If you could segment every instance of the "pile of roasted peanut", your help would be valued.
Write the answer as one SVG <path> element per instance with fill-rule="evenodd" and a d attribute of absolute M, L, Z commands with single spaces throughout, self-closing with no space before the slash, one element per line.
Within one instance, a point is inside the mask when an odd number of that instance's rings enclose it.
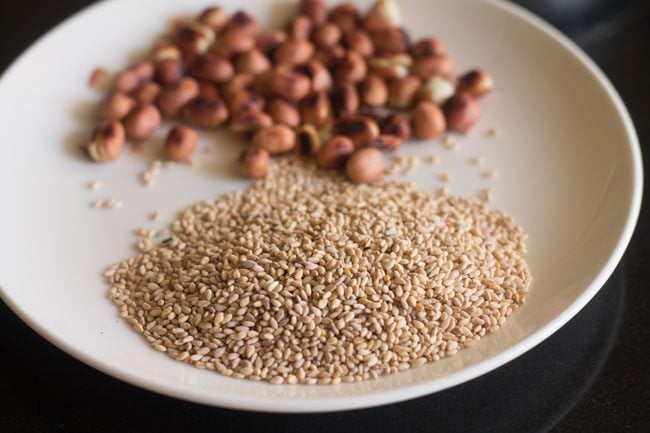
<path fill-rule="evenodd" d="M 481 114 L 477 99 L 493 89 L 493 79 L 483 70 L 474 70 L 458 76 L 442 41 L 432 37 L 412 43 L 402 24 L 396 0 L 379 0 L 363 16 L 353 3 L 342 3 L 328 11 L 323 0 L 300 0 L 296 14 L 281 31 L 261 32 L 255 19 L 242 10 L 229 17 L 221 7 L 208 8 L 192 21 L 175 24 L 167 37 L 154 47 L 148 59 L 127 69 L 114 78 L 111 95 L 100 106 L 100 122 L 86 146 L 88 155 L 98 163 L 118 159 L 127 138 L 133 142 L 145 141 L 160 126 L 162 117 L 181 120 L 200 128 L 217 128 L 224 125 L 250 143 L 240 156 L 239 165 L 242 174 L 252 178 L 264 178 L 268 172 L 271 156 L 293 152 L 314 157 L 325 170 L 345 167 L 349 179 L 355 183 L 373 182 L 381 177 L 384 170 L 381 150 L 395 150 L 412 136 L 429 140 L 448 130 L 465 133 L 475 124 Z M 179 125 L 170 130 L 165 142 L 164 158 L 174 161 L 189 161 L 196 147 L 198 135 L 191 127 Z"/>

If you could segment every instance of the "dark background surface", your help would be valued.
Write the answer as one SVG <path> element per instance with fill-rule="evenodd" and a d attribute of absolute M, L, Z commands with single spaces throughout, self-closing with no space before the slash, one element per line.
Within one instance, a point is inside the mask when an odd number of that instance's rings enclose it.
<path fill-rule="evenodd" d="M 245 431 L 258 432 L 429 432 L 649 432 L 650 426 L 650 299 L 647 279 L 650 262 L 650 229 L 647 206 L 643 206 L 635 235 L 622 262 L 608 283 L 583 311 L 543 344 L 503 367 L 478 379 L 446 391 L 407 402 L 374 409 L 323 415 L 265 415 L 210 408 L 170 399 L 124 384 L 86 366 L 60 351 L 32 331 L 0 301 L 0 334 L 3 342 L 0 357 L 0 432 L 216 432 Z M 522 4 L 556 25 L 587 51 L 606 73 L 620 93 L 634 119 L 645 156 L 650 153 L 645 146 L 650 138 L 650 2 L 611 0 L 519 0 Z M 16 56 L 38 37 L 60 21 L 93 1 L 0 0 L 0 70 L 4 70 Z"/>

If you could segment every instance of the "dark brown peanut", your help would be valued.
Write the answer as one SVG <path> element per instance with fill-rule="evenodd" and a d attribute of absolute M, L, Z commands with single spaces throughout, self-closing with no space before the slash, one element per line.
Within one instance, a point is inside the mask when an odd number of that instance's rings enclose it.
<path fill-rule="evenodd" d="M 383 154 L 378 149 L 370 147 L 355 151 L 349 158 L 346 164 L 346 173 L 351 182 L 358 184 L 372 183 L 377 181 L 382 178 L 384 169 Z"/>
<path fill-rule="evenodd" d="M 428 79 L 434 76 L 441 76 L 447 78 L 452 78 L 454 74 L 454 68 L 453 63 L 450 58 L 444 55 L 432 55 L 415 59 L 412 68 L 412 73 L 424 80 Z"/>
<path fill-rule="evenodd" d="M 305 15 L 299 15 L 292 18 L 287 24 L 285 30 L 289 38 L 294 39 L 309 39 L 313 30 L 314 25 L 310 18 Z"/>
<path fill-rule="evenodd" d="M 446 102 L 444 106 L 444 111 L 446 116 L 448 128 L 454 131 L 465 133 L 479 120 L 481 113 L 479 105 L 473 97 L 468 94 L 462 92 L 457 94 Z"/>
<path fill-rule="evenodd" d="M 166 160 L 180 162 L 188 162 L 197 147 L 198 135 L 193 129 L 182 126 L 176 126 L 170 130 L 166 138 L 164 148 L 164 157 Z"/>
<path fill-rule="evenodd" d="M 346 118 L 338 120 L 334 125 L 332 133 L 335 135 L 340 135 L 349 137 L 357 148 L 363 147 L 372 144 L 379 136 L 379 128 L 374 119 L 366 116 L 358 116 L 356 117 Z"/>
<path fill-rule="evenodd" d="M 227 82 L 221 85 L 221 92 L 223 96 L 226 100 L 231 100 L 236 94 L 249 89 L 255 81 L 255 77 L 251 74 L 237 74 L 231 79 Z"/>
<path fill-rule="evenodd" d="M 214 54 L 221 56 L 225 58 L 229 58 L 237 54 L 245 52 L 255 47 L 256 43 L 256 37 L 243 31 L 235 31 L 229 31 L 220 35 L 218 43 L 214 44 L 211 50 Z"/>
<path fill-rule="evenodd" d="M 132 95 L 133 97 L 139 105 L 144 105 L 151 104 L 155 103 L 161 91 L 161 86 L 158 84 L 153 82 L 149 82 L 134 91 Z"/>
<path fill-rule="evenodd" d="M 339 27 L 334 23 L 328 22 L 318 28 L 314 32 L 313 39 L 315 43 L 318 47 L 330 47 L 338 44 L 342 37 L 342 33 Z"/>
<path fill-rule="evenodd" d="M 249 147 L 241 153 L 238 161 L 240 172 L 246 177 L 254 179 L 263 179 L 268 175 L 270 163 L 270 155 L 266 150 L 254 147 Z"/>
<path fill-rule="evenodd" d="M 271 68 L 271 62 L 259 49 L 253 49 L 238 55 L 235 64 L 235 69 L 238 74 L 244 73 L 248 74 L 257 75 L 261 74 L 267 71 Z"/>
<path fill-rule="evenodd" d="M 308 77 L 300 73 L 287 68 L 276 68 L 271 75 L 269 79 L 269 88 L 277 96 L 290 100 L 299 100 L 306 96 L 311 91 L 311 83 Z"/>
<path fill-rule="evenodd" d="M 107 120 L 120 120 L 126 117 L 136 106 L 136 101 L 132 97 L 120 92 L 117 92 L 110 96 L 101 103 L 99 113 L 101 118 Z"/>
<path fill-rule="evenodd" d="M 477 69 L 468 72 L 460 77 L 458 85 L 458 91 L 467 93 L 475 98 L 479 98 L 491 92 L 494 88 L 494 82 L 491 76 L 484 70 Z"/>
<path fill-rule="evenodd" d="M 280 98 L 275 98 L 268 103 L 266 109 L 267 113 L 272 117 L 274 124 L 282 124 L 293 128 L 298 127 L 301 123 L 301 118 L 299 110 L 291 103 Z"/>
<path fill-rule="evenodd" d="M 141 86 L 151 81 L 154 74 L 154 67 L 152 63 L 148 62 L 143 62 L 129 68 L 116 76 L 114 82 L 113 86 L 116 92 L 130 93 L 132 92 Z"/>
<path fill-rule="evenodd" d="M 333 77 L 335 82 L 340 85 L 345 84 L 353 84 L 362 81 L 367 75 L 367 68 L 365 60 L 358 52 L 350 51 L 342 58 L 336 61 L 334 65 Z"/>
<path fill-rule="evenodd" d="M 91 159 L 97 162 L 103 162 L 115 160 L 119 157 L 125 141 L 125 131 L 123 125 L 118 121 L 114 120 L 112 121 L 105 121 L 95 128 L 88 142 L 85 146 L 85 149 Z"/>
<path fill-rule="evenodd" d="M 431 139 L 436 137 L 445 131 L 447 126 L 446 123 L 445 116 L 440 108 L 436 105 L 427 101 L 421 101 L 415 108 L 412 114 L 413 132 L 416 137 L 423 139 Z"/>
<path fill-rule="evenodd" d="M 301 101 L 300 106 L 301 115 L 303 123 L 313 125 L 318 128 L 324 126 L 329 120 L 331 116 L 331 111 L 329 98 L 325 91 L 317 91 L 309 94 Z"/>
<path fill-rule="evenodd" d="M 259 129 L 254 135 L 251 142 L 251 146 L 267 150 L 272 155 L 283 154 L 293 150 L 296 144 L 296 135 L 294 130 L 284 125 L 275 125 Z"/>
<path fill-rule="evenodd" d="M 218 83 L 222 83 L 231 79 L 234 75 L 234 68 L 231 62 L 227 59 L 211 53 L 207 53 L 207 54 L 196 57 L 189 66 L 189 71 L 191 75 L 197 78 Z"/>
<path fill-rule="evenodd" d="M 315 52 L 315 49 L 312 43 L 307 40 L 301 39 L 288 39 L 277 48 L 274 53 L 274 59 L 277 64 L 300 65 L 307 63 L 313 56 Z"/>
<path fill-rule="evenodd" d="M 336 62 L 344 57 L 346 53 L 345 49 L 341 46 L 337 44 L 329 47 L 322 47 L 314 54 L 314 59 L 319 61 L 325 66 L 329 68 L 333 67 Z"/>
<path fill-rule="evenodd" d="M 419 41 L 411 47 L 410 52 L 413 58 L 419 58 L 424 57 L 446 55 L 446 47 L 443 41 L 436 38 L 431 37 L 429 38 L 425 38 Z"/>
<path fill-rule="evenodd" d="M 137 142 L 142 141 L 150 137 L 155 131 L 161 123 L 161 118 L 160 113 L 154 105 L 149 104 L 137 108 L 130 113 L 126 118 L 124 124 L 126 135 L 132 140 Z"/>
<path fill-rule="evenodd" d="M 296 149 L 298 154 L 304 156 L 311 156 L 317 154 L 322 146 L 322 139 L 317 129 L 312 125 L 304 125 L 296 131 Z"/>
<path fill-rule="evenodd" d="M 334 136 L 323 144 L 318 152 L 317 157 L 318 164 L 325 169 L 336 169 L 344 166 L 350 155 L 354 152 L 355 148 L 354 144 L 348 137 L 342 136 Z"/>
<path fill-rule="evenodd" d="M 369 57 L 373 55 L 374 51 L 374 47 L 373 42 L 369 34 L 363 30 L 359 29 L 355 29 L 345 34 L 344 39 L 344 45 L 350 50 L 356 51 L 364 57 Z"/>
<path fill-rule="evenodd" d="M 165 86 L 178 83 L 185 73 L 184 61 L 181 59 L 176 59 L 171 58 L 158 61 L 155 65 L 155 78 L 161 85 Z"/>
<path fill-rule="evenodd" d="M 210 98 L 214 98 L 219 96 L 219 92 L 217 86 L 213 83 L 208 81 L 202 80 L 197 80 L 198 86 L 198 96 L 202 96 Z"/>
<path fill-rule="evenodd" d="M 404 116 L 400 114 L 393 114 L 382 121 L 380 126 L 381 134 L 386 135 L 394 136 L 398 138 L 403 141 L 407 141 L 411 136 L 411 128 L 408 119 Z"/>
<path fill-rule="evenodd" d="M 254 132 L 261 128 L 267 127 L 273 125 L 273 120 L 269 115 L 263 112 L 242 112 L 233 115 L 230 122 L 230 130 L 235 133 L 241 134 L 245 136 Z"/>
<path fill-rule="evenodd" d="M 312 90 L 316 91 L 329 89 L 332 85 L 332 78 L 327 68 L 319 61 L 315 59 L 296 69 L 305 75 L 311 80 Z"/>
<path fill-rule="evenodd" d="M 360 19 L 356 5 L 350 2 L 345 2 L 333 8 L 329 14 L 329 21 L 333 22 L 345 33 L 358 27 Z"/>
<path fill-rule="evenodd" d="M 233 31 L 238 31 L 243 33 L 254 36 L 259 32 L 259 26 L 256 20 L 252 16 L 247 13 L 243 11 L 237 11 L 226 23 L 223 29 L 222 28 L 222 33 L 225 33 Z"/>
<path fill-rule="evenodd" d="M 330 98 L 332 109 L 332 113 L 335 118 L 342 118 L 352 116 L 358 112 L 360 104 L 359 97 L 356 87 L 350 84 L 339 86 L 334 87 L 330 93 Z"/>
<path fill-rule="evenodd" d="M 184 108 L 184 114 L 188 121 L 197 126 L 207 128 L 212 128 L 220 126 L 227 121 L 229 114 L 228 109 L 225 104 L 221 99 L 212 97 L 198 96 L 189 102 Z"/>
<path fill-rule="evenodd" d="M 409 108 L 413 105 L 416 96 L 422 84 L 422 80 L 416 76 L 409 76 L 401 79 L 396 79 L 391 82 L 389 90 L 389 105 L 394 108 L 403 109 Z"/>
<path fill-rule="evenodd" d="M 158 105 L 163 115 L 169 117 L 176 116 L 179 112 L 187 103 L 198 95 L 199 91 L 199 87 L 197 81 L 192 78 L 184 77 L 177 84 L 163 88 L 158 98 Z"/>
<path fill-rule="evenodd" d="M 368 75 L 361 85 L 361 91 L 360 89 L 361 98 L 364 104 L 374 107 L 382 107 L 387 104 L 389 91 L 385 81 L 380 77 L 376 75 Z"/>
<path fill-rule="evenodd" d="M 228 101 L 228 105 L 232 113 L 263 111 L 265 104 L 265 100 L 259 95 L 253 92 L 244 90 L 244 91 L 234 94 Z"/>
<path fill-rule="evenodd" d="M 392 55 L 404 53 L 408 50 L 410 43 L 409 37 L 403 29 L 395 28 L 391 28 L 372 33 L 372 39 L 376 52 L 381 55 Z"/>
<path fill-rule="evenodd" d="M 287 36 L 285 32 L 279 31 L 270 31 L 259 35 L 256 40 L 256 47 L 267 56 L 271 57 L 275 49 L 287 40 Z"/>
<path fill-rule="evenodd" d="M 299 13 L 306 16 L 310 18 L 313 23 L 318 26 L 323 24 L 327 18 L 327 9 L 325 4 L 323 0 L 301 0 L 299 4 Z"/>

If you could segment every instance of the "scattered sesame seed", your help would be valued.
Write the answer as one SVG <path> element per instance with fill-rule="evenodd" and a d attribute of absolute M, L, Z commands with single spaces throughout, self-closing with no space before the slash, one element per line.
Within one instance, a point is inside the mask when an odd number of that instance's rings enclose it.
<path fill-rule="evenodd" d="M 151 213 L 149 217 L 150 220 L 155 221 L 159 219 L 160 213 L 159 211 L 155 211 Z"/>
<path fill-rule="evenodd" d="M 87 188 L 91 190 L 92 191 L 97 191 L 102 185 L 100 181 L 99 180 L 96 180 L 92 181 L 87 184 Z"/>
<path fill-rule="evenodd" d="M 493 198 L 493 192 L 492 188 L 485 188 L 480 191 L 479 195 L 479 199 L 486 203 L 488 203 L 492 202 Z"/>
<path fill-rule="evenodd" d="M 479 156 L 474 158 L 470 161 L 472 165 L 480 166 L 485 164 L 486 160 L 487 159 L 483 156 Z"/>
<path fill-rule="evenodd" d="M 499 176 L 499 172 L 496 170 L 490 170 L 483 173 L 483 177 L 487 179 L 494 179 L 498 177 Z"/>
<path fill-rule="evenodd" d="M 441 181 L 446 183 L 451 182 L 452 178 L 450 174 L 446 172 L 443 172 L 439 177 L 440 181 Z"/>
<path fill-rule="evenodd" d="M 460 145 L 458 141 L 452 136 L 451 135 L 447 135 L 443 138 L 442 143 L 444 148 L 448 150 L 456 150 L 460 149 Z"/>
<path fill-rule="evenodd" d="M 485 135 L 489 137 L 496 137 L 500 134 L 500 130 L 495 127 L 490 127 L 492 128 L 488 128 L 485 132 Z"/>
<path fill-rule="evenodd" d="M 426 155 L 423 159 L 425 163 L 433 165 L 437 164 L 439 162 L 437 156 L 433 154 L 429 154 L 431 155 Z"/>

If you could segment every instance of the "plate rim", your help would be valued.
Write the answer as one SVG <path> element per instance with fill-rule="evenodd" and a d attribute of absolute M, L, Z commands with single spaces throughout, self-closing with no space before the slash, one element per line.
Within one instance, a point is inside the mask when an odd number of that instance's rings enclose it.
<path fill-rule="evenodd" d="M 591 73 L 610 99 L 622 122 L 632 157 L 633 177 L 632 194 L 625 224 L 617 242 L 605 264 L 584 291 L 565 309 L 541 328 L 506 350 L 486 360 L 435 380 L 355 397 L 320 398 L 314 401 L 306 400 L 293 401 L 289 408 L 284 401 L 276 401 L 261 397 L 240 397 L 216 393 L 210 394 L 188 390 L 183 386 L 161 383 L 144 378 L 87 355 L 39 324 L 28 312 L 15 303 L 7 290 L 0 286 L 0 299 L 28 326 L 46 340 L 64 352 L 90 367 L 127 384 L 170 397 L 210 406 L 242 410 L 279 413 L 307 413 L 343 411 L 380 406 L 412 399 L 444 390 L 471 380 L 499 368 L 532 349 L 556 332 L 577 314 L 598 292 L 616 269 L 631 240 L 641 209 L 644 176 L 640 143 L 630 115 L 619 94 L 602 70 L 580 47 L 555 27 L 518 4 L 501 0 L 483 0 L 493 6 L 520 19 L 542 31 L 569 51 Z M 0 77 L 0 86 L 15 67 L 38 45 L 51 34 L 83 18 L 94 9 L 102 6 L 110 0 L 101 0 L 77 11 L 39 36 L 9 64 Z"/>

